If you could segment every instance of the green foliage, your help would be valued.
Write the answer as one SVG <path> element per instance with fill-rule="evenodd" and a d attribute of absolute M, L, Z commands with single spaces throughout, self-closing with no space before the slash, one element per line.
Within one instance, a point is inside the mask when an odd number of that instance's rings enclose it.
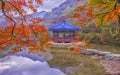
<path fill-rule="evenodd" d="M 85 39 L 86 34 L 82 32 L 80 32 L 79 35 L 80 38 L 79 39 L 80 41 Z"/>
<path fill-rule="evenodd" d="M 99 34 L 100 35 L 104 36 L 103 37 L 104 42 L 106 42 L 106 44 L 113 44 L 118 45 L 115 43 L 119 43 L 119 41 L 114 40 L 117 39 L 112 37 L 116 36 L 119 32 L 120 28 L 120 25 L 118 21 L 118 17 L 115 17 L 119 14 L 117 13 L 116 13 L 115 6 L 116 0 L 90 0 L 85 3 L 87 4 L 81 4 L 79 3 L 74 6 L 75 7 L 70 7 L 66 10 L 68 11 L 69 9 L 69 15 L 73 17 L 66 20 L 72 24 L 79 26 L 83 29 L 82 30 L 79 35 L 80 37 L 80 41 L 85 39 L 89 39 L 91 41 L 89 42 L 100 43 L 101 38 L 100 40 Z M 86 15 L 87 10 L 92 10 L 93 7 L 94 11 L 93 9 L 92 13 L 90 18 L 88 15 Z M 120 7 L 120 2 L 119 4 L 118 2 L 116 7 L 118 7 Z M 118 8 L 117 12 L 120 10 L 119 8 Z M 74 13 L 77 13 L 77 15 L 74 15 Z M 80 8 L 79 9 L 79 10 L 76 9 Z M 89 14 L 88 12 L 87 14 Z M 120 36 L 119 34 L 118 36 Z"/>
<path fill-rule="evenodd" d="M 114 22 L 118 22 L 118 26 L 116 23 L 116 25 L 119 29 L 112 28 L 110 27 L 109 31 L 110 35 L 114 36 L 113 37 L 117 35 L 119 35 L 120 31 L 120 0 L 89 0 L 89 2 L 88 6 L 90 6 L 94 8 L 93 15 L 97 26 L 101 26 L 107 24 L 108 22 L 110 26 L 112 21 L 113 22 L 114 20 Z"/>
<path fill-rule="evenodd" d="M 89 39 L 91 43 L 97 43 L 101 40 L 99 40 L 98 34 L 91 32 L 92 33 L 87 33 L 87 34 L 82 32 L 80 33 L 79 34 L 80 40 L 79 38 L 80 41 L 85 39 Z"/>
<path fill-rule="evenodd" d="M 93 33 L 88 33 L 86 36 L 86 38 L 90 40 L 90 42 L 94 42 L 94 43 L 99 41 L 99 38 L 97 34 Z"/>
<path fill-rule="evenodd" d="M 116 31 L 115 30 L 114 28 L 110 28 L 109 33 L 111 34 L 109 35 L 115 36 Z"/>
<path fill-rule="evenodd" d="M 97 26 L 102 25 L 106 22 L 104 22 L 104 17 L 111 12 L 114 8 L 113 5 L 114 7 L 114 0 L 90 0 L 89 3 L 88 7 L 89 6 L 95 7 L 94 8 L 94 12 L 93 13 L 95 20 Z"/>

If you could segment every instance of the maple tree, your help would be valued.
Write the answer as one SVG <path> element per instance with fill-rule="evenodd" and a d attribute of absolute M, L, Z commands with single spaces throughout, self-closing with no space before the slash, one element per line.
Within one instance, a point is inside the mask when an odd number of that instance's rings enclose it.
<path fill-rule="evenodd" d="M 109 33 L 106 32 L 108 36 L 112 36 L 111 40 L 113 40 L 114 39 L 119 41 L 120 39 L 120 5 L 119 7 L 120 3 L 119 0 L 90 0 L 88 1 L 84 4 L 83 5 L 79 4 L 76 6 L 74 12 L 72 16 L 73 19 L 76 20 L 76 25 L 80 26 L 85 29 L 85 28 L 89 28 L 89 25 L 91 25 L 95 24 L 96 26 L 96 28 L 101 29 L 100 33 L 96 33 L 96 31 L 92 32 L 93 33 L 97 35 L 98 38 L 99 36 L 99 40 L 103 42 L 106 40 L 102 38 L 101 40 L 101 37 L 106 37 L 106 33 L 104 36 L 103 32 L 105 28 L 104 27 L 105 25 L 109 25 L 108 28 L 109 26 L 108 31 Z M 117 22 L 119 23 L 116 23 Z M 112 24 L 114 25 L 111 25 Z"/>
<path fill-rule="evenodd" d="M 43 20 L 39 18 L 29 18 L 30 16 L 27 11 L 29 10 L 29 11 L 33 12 L 37 12 L 37 9 L 35 5 L 37 5 L 37 7 L 41 5 L 42 5 L 42 0 L 33 0 L 35 1 L 31 0 L 0 0 L 0 9 L 2 12 L 2 16 L 0 17 L 4 16 L 6 17 L 5 20 L 6 18 L 6 23 L 10 25 L 6 26 L 5 25 L 3 29 L 2 27 L 0 30 L 0 50 L 4 50 L 6 46 L 12 46 L 10 45 L 16 44 L 16 47 L 12 49 L 13 50 L 9 53 L 14 53 L 20 51 L 21 51 L 21 47 L 24 46 L 28 47 L 29 48 L 29 52 L 33 52 L 34 53 L 38 51 L 46 51 L 43 49 L 49 46 L 49 41 L 48 32 L 46 28 L 42 25 L 39 23 Z M 37 4 L 34 4 L 35 3 Z"/>
<path fill-rule="evenodd" d="M 72 20 L 74 24 L 82 27 L 83 28 L 82 32 L 80 33 L 85 34 L 83 40 L 85 40 L 89 39 L 89 41 L 92 41 L 92 39 L 95 39 L 96 43 L 106 44 L 106 42 L 110 41 L 110 42 L 114 41 L 115 43 L 116 41 L 119 42 L 120 40 L 120 1 L 118 0 L 89 0 L 88 2 L 87 0 L 85 4 L 82 4 L 78 2 L 78 6 L 77 4 L 74 8 L 69 9 L 71 13 L 70 12 L 70 16 L 72 13 L 72 18 L 71 20 L 69 19 L 71 22 Z M 96 25 L 96 29 L 93 30 L 91 31 L 87 30 L 90 29 L 90 25 Z M 97 29 L 100 29 L 97 33 Z M 84 31 L 87 31 L 87 33 L 84 33 Z M 88 38 L 86 37 L 87 35 L 88 37 Z M 86 27 L 86 30 L 83 29 L 85 29 Z M 72 10 L 73 9 L 75 10 Z M 94 35 L 91 35 L 92 34 Z M 81 38 L 81 35 L 80 36 Z"/>
<path fill-rule="evenodd" d="M 116 24 L 117 28 L 114 30 L 116 30 L 113 36 L 113 38 L 116 38 L 116 39 L 120 40 L 120 38 L 117 38 L 115 37 L 120 36 L 120 0 L 90 0 L 89 2 L 89 6 L 95 7 L 94 8 L 93 14 L 95 14 L 93 16 L 95 19 L 97 25 L 99 26 L 100 24 L 100 26 L 106 23 L 111 22 L 118 22 L 117 26 Z M 110 29 L 110 33 L 113 34 L 113 31 L 111 30 Z"/>
<path fill-rule="evenodd" d="M 77 19 L 77 21 L 76 25 L 83 27 L 85 24 L 90 24 L 92 20 L 92 14 L 93 8 L 91 7 L 87 8 L 89 7 L 86 7 L 86 5 L 80 6 L 82 5 L 78 6 L 77 6 L 75 11 L 72 16 L 72 18 Z"/>

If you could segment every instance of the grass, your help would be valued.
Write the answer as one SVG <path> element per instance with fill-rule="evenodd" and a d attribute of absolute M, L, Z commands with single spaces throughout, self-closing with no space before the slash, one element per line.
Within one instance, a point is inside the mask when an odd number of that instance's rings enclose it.
<path fill-rule="evenodd" d="M 58 49 L 56 50 L 61 50 L 61 49 L 65 50 L 69 50 L 69 47 L 71 46 L 51 46 L 50 49 L 54 50 Z"/>
<path fill-rule="evenodd" d="M 92 59 L 88 56 L 83 55 L 79 54 L 74 54 L 72 55 L 68 52 L 52 52 L 52 53 L 54 57 L 54 59 L 52 59 L 52 60 L 48 62 L 51 66 L 57 66 L 63 68 L 73 66 L 77 66 L 81 64 L 83 65 L 81 66 L 80 67 L 75 69 L 68 72 L 67 71 L 67 75 L 71 75 L 69 74 L 70 72 L 74 75 L 103 75 L 105 72 L 104 68 L 100 66 L 102 65 L 99 64 L 99 61 Z"/>
<path fill-rule="evenodd" d="M 110 51 L 114 53 L 119 53 L 120 55 L 120 46 L 110 45 L 101 45 L 97 44 L 93 46 L 88 46 L 85 48 L 96 49 L 106 51 Z"/>
<path fill-rule="evenodd" d="M 120 54 L 120 46 L 112 45 L 103 45 L 99 44 L 95 44 L 91 46 L 87 46 L 84 48 L 94 49 L 106 51 L 111 51 L 111 52 Z M 51 46 L 50 49 L 55 50 L 56 52 L 56 50 L 58 51 L 61 50 L 59 51 L 64 50 L 68 51 L 70 46 Z"/>

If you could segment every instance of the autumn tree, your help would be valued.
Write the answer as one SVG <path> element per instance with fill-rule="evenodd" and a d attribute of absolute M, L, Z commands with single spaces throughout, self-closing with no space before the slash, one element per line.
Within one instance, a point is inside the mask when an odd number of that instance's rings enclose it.
<path fill-rule="evenodd" d="M 103 25 L 107 24 L 108 26 L 108 24 L 110 25 L 113 24 L 111 25 L 116 26 L 116 29 L 114 26 L 115 29 L 114 30 L 110 28 L 109 30 L 110 34 L 114 37 L 111 39 L 115 39 L 119 41 L 120 39 L 120 0 L 89 0 L 89 2 L 88 6 L 90 6 L 94 7 L 93 15 L 94 13 L 93 17 L 95 18 L 96 25 L 100 26 Z"/>
<path fill-rule="evenodd" d="M 91 34 L 97 35 L 96 36 L 96 40 L 98 37 L 100 41 L 103 42 L 108 40 L 108 37 L 110 38 L 109 41 L 119 41 L 120 39 L 120 24 L 119 20 L 120 22 L 119 18 L 120 12 L 119 14 L 120 10 L 119 12 L 120 5 L 119 0 L 90 0 L 88 1 L 86 0 L 86 3 L 82 5 L 80 4 L 77 5 L 77 7 L 75 7 L 74 12 L 73 16 L 72 14 L 72 19 L 76 20 L 76 25 L 81 26 L 83 29 L 83 33 L 84 32 L 86 32 L 90 34 L 90 38 L 89 39 L 92 37 L 93 39 L 93 36 Z M 95 30 L 91 33 L 90 32 L 92 31 L 89 31 L 91 25 L 96 25 L 96 29 L 98 30 L 93 29 Z M 78 3 L 80 2 L 82 1 L 78 1 Z M 86 27 L 86 30 L 84 30 L 85 29 Z M 106 37 L 107 39 L 105 39 Z"/>
<path fill-rule="evenodd" d="M 39 23 L 43 20 L 39 18 L 34 18 L 30 17 L 30 15 L 28 11 L 32 12 L 30 13 L 37 12 L 37 7 L 41 5 L 42 5 L 42 0 L 0 0 L 0 9 L 2 13 L 1 17 L 5 16 L 5 20 L 8 25 L 3 28 L 0 29 L 0 50 L 3 50 L 7 47 L 5 46 L 10 46 L 14 44 L 16 44 L 16 45 L 12 50 L 10 53 L 14 53 L 20 51 L 22 46 L 25 46 L 29 48 L 29 52 L 46 51 L 43 49 L 49 46 L 49 41 L 47 29 L 42 25 Z"/>

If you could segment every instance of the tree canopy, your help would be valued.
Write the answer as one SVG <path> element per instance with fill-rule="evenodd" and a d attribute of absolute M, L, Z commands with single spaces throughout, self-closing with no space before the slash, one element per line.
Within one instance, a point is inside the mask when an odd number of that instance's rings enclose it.
<path fill-rule="evenodd" d="M 42 25 L 39 23 L 43 20 L 39 18 L 29 18 L 30 16 L 28 11 L 33 12 L 37 12 L 37 8 L 38 6 L 42 5 L 42 0 L 33 0 L 35 1 L 31 0 L 0 0 L 0 9 L 2 13 L 1 17 L 5 16 L 6 21 L 8 25 L 7 26 L 3 26 L 4 28 L 1 27 L 0 30 L 0 50 L 4 50 L 6 46 L 12 46 L 10 45 L 14 44 L 18 45 L 14 48 L 12 50 L 10 53 L 14 53 L 20 51 L 22 46 L 26 46 L 29 47 L 29 52 L 45 51 L 44 48 L 48 46 L 49 46 L 49 41 L 47 29 Z M 37 4 L 37 7 L 36 6 Z M 2 27 L 2 24 L 1 25 Z"/>
<path fill-rule="evenodd" d="M 114 37 L 119 36 L 120 36 L 120 0 L 90 0 L 88 6 L 92 6 L 94 8 L 93 15 L 94 13 L 93 17 L 95 17 L 96 24 L 98 25 L 102 25 L 109 22 L 114 22 L 113 26 L 115 23 L 118 28 L 116 30 L 116 34 L 115 32 Z M 111 30 L 111 35 L 113 33 Z"/>

